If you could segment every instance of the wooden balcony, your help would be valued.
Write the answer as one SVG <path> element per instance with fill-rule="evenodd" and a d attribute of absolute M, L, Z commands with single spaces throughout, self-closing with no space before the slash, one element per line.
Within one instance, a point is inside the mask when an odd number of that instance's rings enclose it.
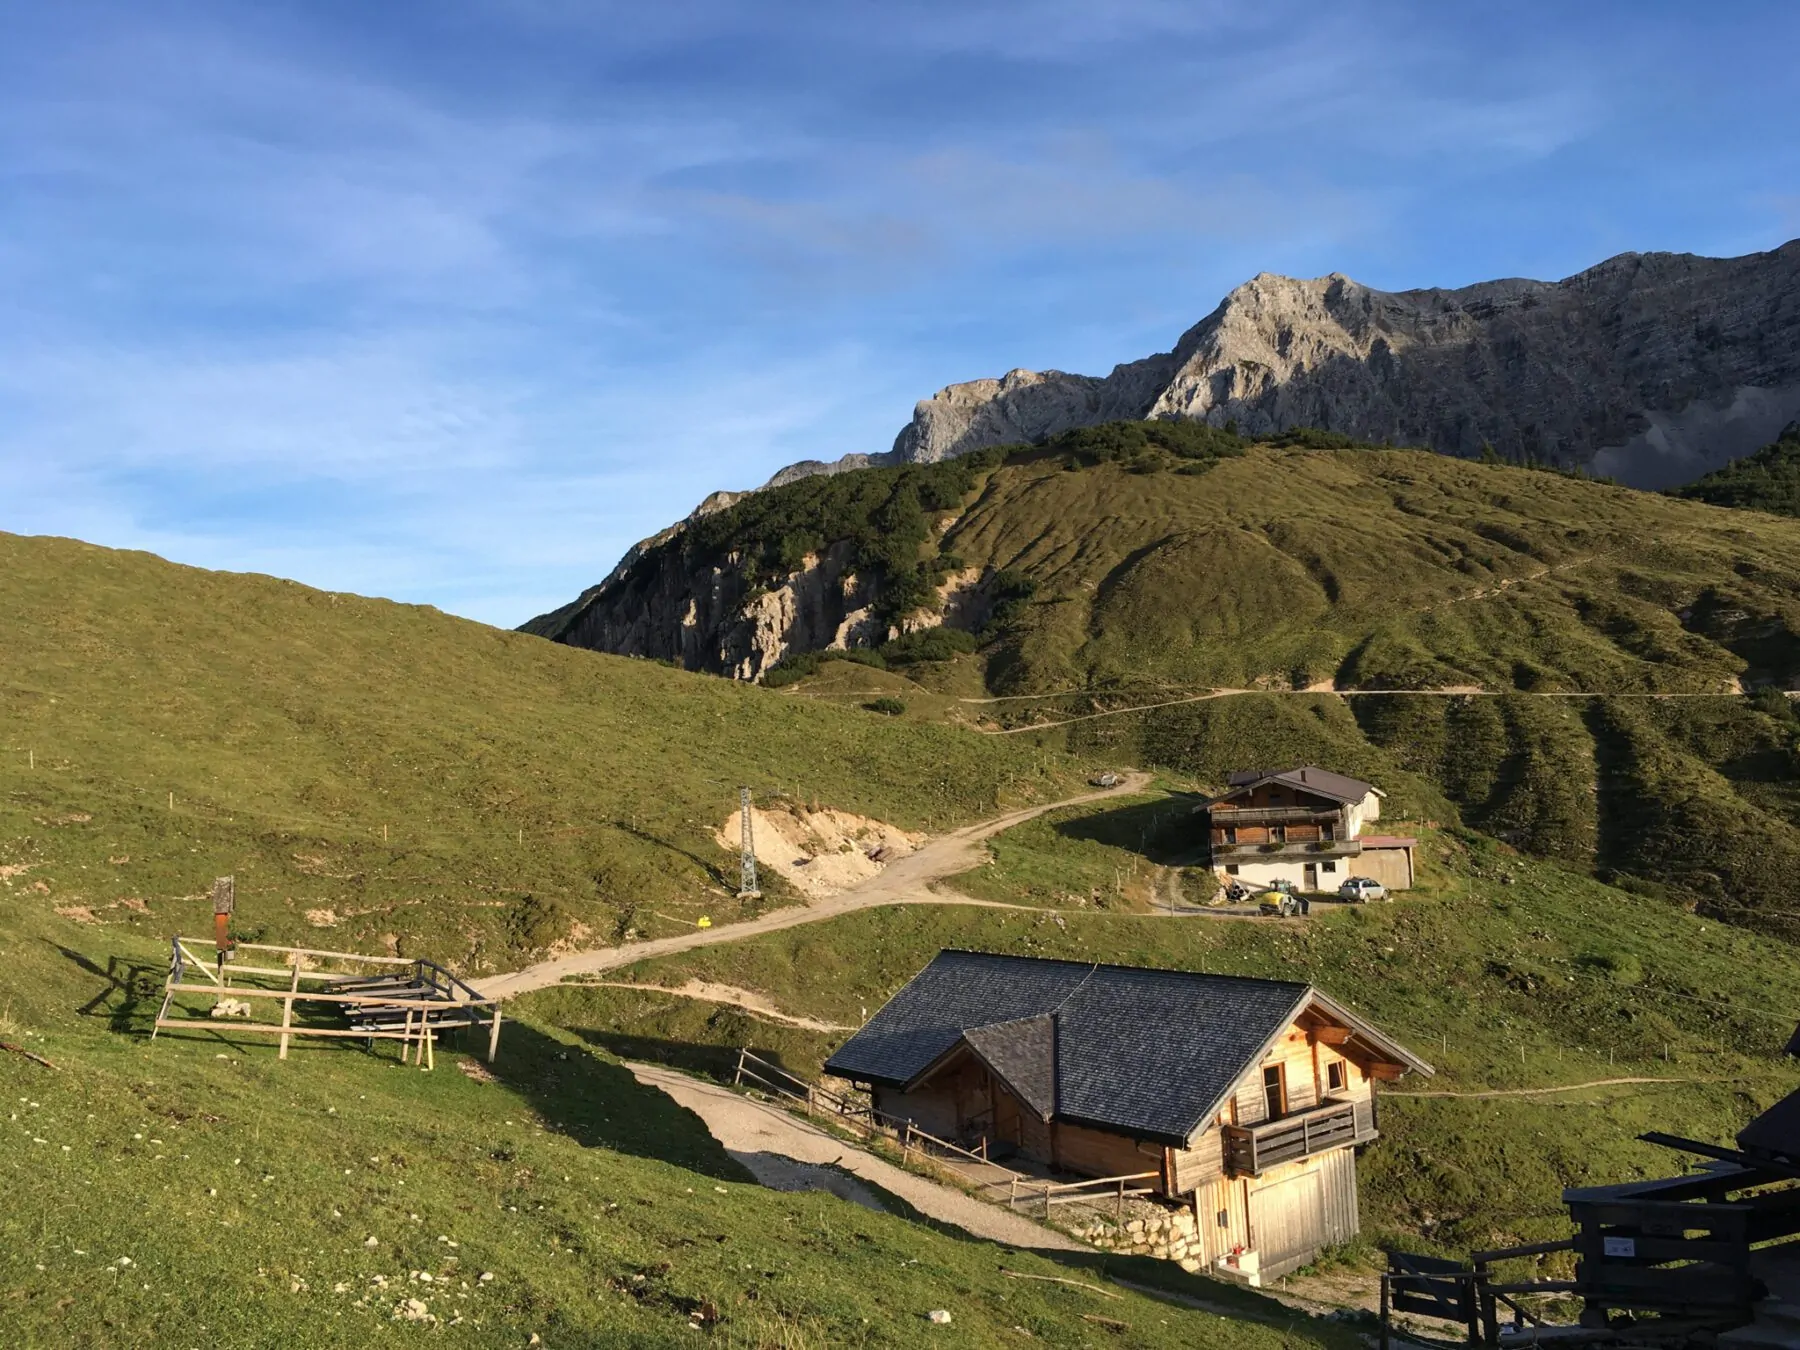
<path fill-rule="evenodd" d="M 1251 1126 L 1223 1126 L 1224 1155 L 1227 1171 L 1237 1175 L 1258 1175 L 1272 1167 L 1342 1147 L 1363 1143 L 1377 1136 L 1373 1098 L 1358 1099 L 1332 1099 L 1317 1107 Z"/>
<path fill-rule="evenodd" d="M 1238 807 L 1226 805 L 1214 805 L 1209 809 L 1214 823 L 1238 825 L 1289 823 L 1336 823 L 1342 820 L 1342 810 L 1320 811 L 1303 807 Z"/>
<path fill-rule="evenodd" d="M 1275 862 L 1356 857 L 1361 854 L 1363 847 L 1358 840 L 1329 840 L 1325 841 L 1300 841 L 1270 844 L 1260 843 L 1211 844 L 1213 863 L 1262 861 Z"/>

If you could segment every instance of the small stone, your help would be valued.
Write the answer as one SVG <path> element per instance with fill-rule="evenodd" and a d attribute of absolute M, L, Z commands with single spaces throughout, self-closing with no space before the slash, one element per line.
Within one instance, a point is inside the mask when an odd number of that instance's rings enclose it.
<path fill-rule="evenodd" d="M 478 1283 L 488 1283 L 494 1280 L 495 1276 L 490 1270 L 486 1272 L 482 1272 L 478 1278 Z"/>
<path fill-rule="evenodd" d="M 380 1245 L 378 1237 L 371 1235 L 365 1239 L 363 1244 L 365 1248 L 370 1249 L 376 1248 Z"/>
<path fill-rule="evenodd" d="M 946 1309 L 933 1309 L 927 1315 L 927 1320 L 933 1324 L 942 1325 L 949 1325 L 952 1321 L 952 1314 Z"/>

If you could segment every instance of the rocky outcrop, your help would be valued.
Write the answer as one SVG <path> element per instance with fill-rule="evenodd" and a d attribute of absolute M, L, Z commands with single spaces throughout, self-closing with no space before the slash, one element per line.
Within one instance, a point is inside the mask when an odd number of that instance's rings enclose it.
<path fill-rule="evenodd" d="M 894 443 L 895 458 L 925 462 L 1120 418 L 1187 417 L 1260 435 L 1305 425 L 1473 457 L 1486 443 L 1507 456 L 1589 467 L 1634 486 L 1660 488 L 1689 480 L 1770 441 L 1800 413 L 1800 240 L 1773 251 L 1729 260 L 1674 254 L 1624 254 L 1559 283 L 1506 279 L 1453 290 L 1377 291 L 1337 274 L 1305 281 L 1263 273 L 1232 292 L 1214 312 L 1182 336 L 1173 351 L 1118 367 L 1106 377 L 1014 370 L 1003 378 L 953 385 L 921 403 Z"/>
<path fill-rule="evenodd" d="M 753 589 L 735 555 L 709 565 L 692 566 L 679 548 L 664 548 L 682 527 L 678 526 L 634 549 L 606 580 L 568 606 L 531 621 L 523 629 L 560 642 L 622 655 L 669 661 L 687 668 L 756 681 L 788 652 L 872 645 L 887 636 L 886 626 L 874 617 L 875 588 L 850 569 L 848 544 L 842 542 L 808 558 L 777 585 Z"/>

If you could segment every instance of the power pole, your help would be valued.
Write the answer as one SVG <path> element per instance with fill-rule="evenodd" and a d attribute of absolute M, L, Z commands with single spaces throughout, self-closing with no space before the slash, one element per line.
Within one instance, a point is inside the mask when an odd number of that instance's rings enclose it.
<path fill-rule="evenodd" d="M 752 899 L 760 897 L 754 849 L 751 789 L 747 787 L 740 787 L 740 816 L 741 854 L 739 899 Z"/>

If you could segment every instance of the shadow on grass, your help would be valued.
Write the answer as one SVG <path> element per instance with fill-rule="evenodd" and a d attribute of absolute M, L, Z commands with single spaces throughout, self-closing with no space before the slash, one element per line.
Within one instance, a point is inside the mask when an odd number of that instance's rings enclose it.
<path fill-rule="evenodd" d="M 80 1016 L 106 1018 L 113 1032 L 147 1031 L 160 1002 L 166 966 L 147 962 L 135 961 L 115 955 L 109 957 L 104 968 L 82 953 L 57 943 L 50 943 L 58 953 L 86 973 L 105 982 L 104 986 L 76 1010 Z"/>
<path fill-rule="evenodd" d="M 733 1045 L 681 1041 L 582 1027 L 574 1032 L 588 1042 L 622 1059 L 659 1063 L 723 1083 L 733 1081 L 739 1050 Z M 806 1078 L 778 1046 L 756 1043 L 747 1045 L 749 1053 L 790 1074 Z"/>
<path fill-rule="evenodd" d="M 500 1059 L 491 1067 L 495 1075 L 526 1097 L 545 1122 L 584 1145 L 655 1158 L 711 1176 L 753 1182 L 755 1174 L 714 1139 L 701 1120 L 659 1090 L 641 1085 L 623 1065 L 584 1050 L 584 1045 L 621 1058 L 664 1064 L 713 1080 L 730 1082 L 737 1057 L 736 1049 L 586 1029 L 569 1035 L 580 1039 L 567 1041 L 529 1023 L 513 1022 L 503 1029 Z M 1068 1268 L 1072 1276 L 1119 1280 L 1220 1312 L 1283 1326 L 1312 1320 L 1260 1292 L 1187 1273 L 1170 1261 L 1100 1252 L 1032 1248 L 1039 1255 Z M 842 1174 L 842 1187 L 825 1179 L 793 1180 L 792 1189 L 828 1191 L 851 1203 L 866 1204 L 872 1198 L 890 1212 L 957 1240 L 987 1242 L 952 1224 L 932 1219 L 895 1194 L 864 1178 Z M 776 1172 L 828 1172 L 834 1169 L 771 1157 L 768 1165 Z M 751 1052 L 776 1065 L 783 1064 L 779 1050 L 751 1047 Z"/>
<path fill-rule="evenodd" d="M 701 1120 L 657 1089 L 640 1084 L 623 1065 L 588 1051 L 580 1040 L 564 1040 L 526 1021 L 503 1023 L 498 1058 L 489 1068 L 496 1078 L 522 1096 L 546 1125 L 585 1147 L 603 1148 L 630 1155 L 660 1160 L 710 1176 L 745 1181 L 749 1175 L 710 1134 Z"/>
<path fill-rule="evenodd" d="M 1181 865 L 1207 853 L 1207 842 L 1201 817 L 1197 813 L 1206 798 L 1193 793 L 1173 793 L 1155 800 L 1137 802 L 1078 816 L 1055 823 L 1054 830 L 1066 838 L 1088 841 L 1133 852 L 1158 865 Z"/>

